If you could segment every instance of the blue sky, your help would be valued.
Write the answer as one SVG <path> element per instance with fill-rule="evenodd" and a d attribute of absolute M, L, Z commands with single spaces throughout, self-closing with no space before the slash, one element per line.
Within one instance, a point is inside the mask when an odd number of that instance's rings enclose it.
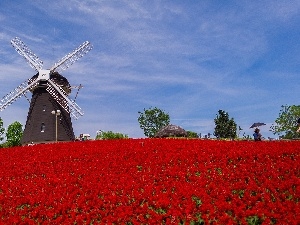
<path fill-rule="evenodd" d="M 300 66 L 300 1 L 241 1 L 215 1 L 211 0 L 195 1 L 134 1 L 130 0 L 106 1 L 95 0 L 87 1 L 75 0 L 43 1 L 18 0 L 0 2 L 0 96 L 2 97 L 36 73 L 15 50 L 10 44 L 10 40 L 19 36 L 44 63 L 44 68 L 49 68 L 61 58 L 87 40 L 93 44 L 93 50 L 62 73 L 73 86 L 83 84 L 76 101 L 86 114 L 73 122 L 75 134 L 90 133 L 93 138 L 98 130 L 126 133 L 132 138 L 145 137 L 137 120 L 139 111 L 152 107 L 158 107 L 170 115 L 171 123 L 201 134 L 213 133 L 215 125 L 214 121 L 220 109 L 226 111 L 243 130 L 240 134 L 252 135 L 253 130 L 248 128 L 255 122 L 263 122 L 268 124 L 260 128 L 264 137 L 276 137 L 268 130 L 278 116 L 282 105 L 298 105 L 300 85 L 299 78 Z M 25 125 L 29 104 L 26 98 L 22 97 L 0 113 L 6 127 L 15 120 Z M 76 90 L 69 96 L 74 99 Z"/>

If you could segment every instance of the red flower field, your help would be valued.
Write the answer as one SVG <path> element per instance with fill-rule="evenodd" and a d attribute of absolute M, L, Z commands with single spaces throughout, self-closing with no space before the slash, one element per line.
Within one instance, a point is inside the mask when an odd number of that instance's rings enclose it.
<path fill-rule="evenodd" d="M 0 149 L 0 224 L 290 224 L 300 224 L 300 141 L 265 141 L 261 142 L 241 141 L 226 141 L 187 139 L 125 139 L 123 140 L 109 140 L 48 144 L 4 149 Z"/>

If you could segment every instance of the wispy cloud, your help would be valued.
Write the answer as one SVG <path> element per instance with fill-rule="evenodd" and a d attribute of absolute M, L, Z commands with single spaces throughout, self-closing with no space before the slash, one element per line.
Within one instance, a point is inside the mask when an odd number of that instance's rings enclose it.
<path fill-rule="evenodd" d="M 300 3 L 296 1 L 285 1 L 277 2 L 266 0 L 258 2 L 240 1 L 219 2 L 205 1 L 194 2 L 190 1 L 181 2 L 167 1 L 95 1 L 63 0 L 57 2 L 25 1 L 14 4 L 10 2 L 1 3 L 0 18 L 2 29 L 0 33 L 0 95 L 6 95 L 9 86 L 13 88 L 35 73 L 10 45 L 9 41 L 16 36 L 20 36 L 24 41 L 44 62 L 45 68 L 49 67 L 84 41 L 89 40 L 94 46 L 93 50 L 63 73 L 72 85 L 83 84 L 84 88 L 80 91 L 77 99 L 78 103 L 85 111 L 85 116 L 74 122 L 75 132 L 94 132 L 99 127 L 124 132 L 136 137 L 144 135 L 137 124 L 137 111 L 153 106 L 161 107 L 170 113 L 174 119 L 174 123 L 178 122 L 187 129 L 199 132 L 213 132 L 213 119 L 218 109 L 225 109 L 236 118 L 238 123 L 247 126 L 256 118 L 262 118 L 267 123 L 274 121 L 280 106 L 284 102 L 297 103 L 296 92 L 300 89 L 297 84 L 298 64 L 300 58 L 298 40 Z M 22 122 L 26 120 L 27 109 L 25 106 Z M 0 114 L 11 118 L 10 113 Z M 75 97 L 76 91 L 70 96 Z"/>

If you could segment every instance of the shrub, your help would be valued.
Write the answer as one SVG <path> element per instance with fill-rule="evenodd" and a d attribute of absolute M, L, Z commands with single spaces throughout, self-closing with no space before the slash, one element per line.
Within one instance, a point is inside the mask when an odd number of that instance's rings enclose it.
<path fill-rule="evenodd" d="M 190 138 L 198 138 L 199 137 L 197 133 L 192 131 L 187 131 L 187 137 Z"/>
<path fill-rule="evenodd" d="M 115 133 L 111 131 L 104 132 L 106 131 L 101 131 L 101 132 L 97 134 L 96 139 L 96 140 L 100 140 L 100 139 L 104 140 L 113 139 L 127 139 L 128 137 L 128 135 L 126 134 L 119 133 Z"/>

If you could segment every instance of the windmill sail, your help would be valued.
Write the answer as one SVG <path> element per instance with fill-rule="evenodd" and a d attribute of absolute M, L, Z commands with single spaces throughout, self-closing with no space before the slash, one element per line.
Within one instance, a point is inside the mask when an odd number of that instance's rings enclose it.
<path fill-rule="evenodd" d="M 29 79 L 21 84 L 16 88 L 6 95 L 0 100 L 0 111 L 2 111 L 3 110 L 13 102 L 23 95 L 28 91 L 32 89 L 38 85 L 38 80 L 34 80 Z"/>
<path fill-rule="evenodd" d="M 92 44 L 91 46 L 90 42 L 86 41 L 72 52 L 68 54 L 59 61 L 53 65 L 51 69 L 50 68 L 51 73 L 56 71 L 58 72 L 66 69 L 69 67 L 80 58 L 83 56 L 92 49 Z"/>
<path fill-rule="evenodd" d="M 83 113 L 81 109 L 74 101 L 69 98 L 68 97 L 66 93 L 61 87 L 57 85 L 50 79 L 49 79 L 47 84 L 47 88 L 46 89 L 51 96 L 68 112 L 69 112 L 71 116 L 75 119 L 77 119 L 81 116 L 83 116 Z"/>
<path fill-rule="evenodd" d="M 24 43 L 20 38 L 17 37 L 13 39 L 12 38 L 11 43 L 12 45 L 18 53 L 22 56 L 23 56 L 30 66 L 38 72 L 38 71 L 42 69 L 43 63 L 28 47 Z"/>

